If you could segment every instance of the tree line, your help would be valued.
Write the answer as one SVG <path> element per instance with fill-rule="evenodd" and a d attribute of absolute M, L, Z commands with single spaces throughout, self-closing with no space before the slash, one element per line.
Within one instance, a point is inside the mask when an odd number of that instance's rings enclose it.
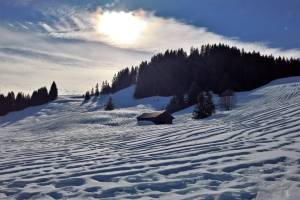
<path fill-rule="evenodd" d="M 91 93 L 90 91 L 88 91 L 83 95 L 85 103 L 91 99 L 91 97 L 96 97 L 100 96 L 100 94 L 109 94 L 111 90 L 111 88 L 107 81 L 104 81 L 102 84 L 102 86 L 101 93 L 100 93 L 99 88 L 99 84 L 97 83 L 94 91 L 94 88 L 91 89 Z M 108 100 L 104 107 L 105 110 L 108 111 L 114 110 L 114 106 L 113 101 L 111 96 Z M 109 91 L 105 92 L 106 91 L 105 87 L 109 88 Z"/>
<path fill-rule="evenodd" d="M 42 87 L 37 90 L 33 91 L 32 95 L 21 93 L 23 92 L 18 92 L 17 95 L 12 91 L 7 94 L 6 96 L 2 94 L 0 94 L 0 116 L 6 115 L 9 112 L 22 110 L 28 107 L 33 106 L 41 105 L 47 103 L 56 99 L 58 95 L 58 90 L 55 82 L 53 82 L 50 89 L 49 94 L 46 87 Z"/>
<path fill-rule="evenodd" d="M 138 71 L 138 67 L 133 67 L 129 68 L 126 68 L 121 70 L 116 74 L 114 76 L 111 82 L 113 83 L 111 84 L 110 85 L 108 81 L 103 81 L 101 86 L 101 90 L 99 87 L 99 84 L 97 83 L 94 91 L 94 88 L 91 89 L 91 91 L 86 91 L 86 93 L 82 96 L 86 99 L 84 100 L 88 100 L 93 96 L 99 96 L 100 94 L 104 95 L 117 92 L 134 84 L 136 84 L 137 75 Z"/>
<path fill-rule="evenodd" d="M 101 94 L 114 93 L 131 85 L 136 83 L 136 88 L 134 94 L 135 98 L 143 98 L 153 96 L 177 96 L 177 101 L 181 101 L 183 94 L 189 94 L 188 104 L 195 104 L 200 91 L 212 91 L 217 94 L 221 94 L 228 89 L 235 91 L 245 91 L 254 89 L 276 79 L 291 76 L 300 76 L 300 59 L 279 57 L 275 57 L 271 55 L 262 55 L 258 52 L 247 52 L 242 49 L 222 44 L 217 44 L 211 45 L 203 45 L 200 49 L 196 48 L 191 48 L 189 54 L 182 49 L 176 50 L 168 50 L 153 56 L 149 62 L 145 61 L 141 63 L 138 67 L 126 68 L 117 73 L 112 80 L 111 85 L 106 81 L 102 83 Z"/>
<path fill-rule="evenodd" d="M 134 67 L 128 68 L 129 67 L 126 68 L 121 70 L 116 74 L 114 76 L 110 85 L 108 81 L 103 81 L 101 86 L 101 90 L 100 94 L 106 95 L 107 94 L 114 93 L 130 86 L 134 84 L 136 84 L 138 72 L 139 67 Z"/>
<path fill-rule="evenodd" d="M 95 91 L 93 87 L 91 90 L 92 91 L 86 91 L 86 92 L 83 96 L 83 97 L 85 100 L 86 101 L 90 100 L 91 97 L 94 96 L 98 97 L 100 94 L 99 88 L 99 84 L 97 83 L 95 87 Z"/>
<path fill-rule="evenodd" d="M 300 59 L 286 59 L 286 58 L 261 55 L 257 52 L 246 52 L 235 47 L 231 47 L 221 44 L 218 45 L 208 45 L 202 46 L 200 50 L 196 48 L 191 49 L 189 55 L 181 49 L 174 51 L 167 50 L 164 54 L 159 54 L 153 57 L 150 62 L 145 62 L 140 65 L 139 68 L 135 93 L 135 98 L 142 98 L 156 95 L 163 96 L 169 96 L 179 94 L 184 94 L 188 93 L 196 87 L 200 90 L 207 91 L 212 91 L 217 94 L 220 94 L 226 90 L 231 89 L 235 91 L 247 91 L 256 88 L 276 79 L 291 76 L 296 76 L 300 75 Z M 196 102 L 195 98 L 190 100 Z"/>

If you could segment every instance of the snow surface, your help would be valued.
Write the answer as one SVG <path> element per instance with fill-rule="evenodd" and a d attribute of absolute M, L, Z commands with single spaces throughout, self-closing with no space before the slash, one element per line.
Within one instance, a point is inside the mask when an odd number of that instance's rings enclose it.
<path fill-rule="evenodd" d="M 12 113 L 0 118 L 0 199 L 162 199 L 247 200 L 253 199 L 260 200 L 300 200 L 300 76 L 275 81 L 265 86 L 249 92 L 237 93 L 238 104 L 233 111 L 217 111 L 216 115 L 204 120 L 191 120 L 192 107 L 174 114 L 174 125 L 156 125 L 138 126 L 135 117 L 144 112 L 163 109 L 170 98 L 158 97 L 136 100 L 131 97 L 135 87 L 128 88 L 111 96 L 117 109 L 110 112 L 103 111 L 103 105 L 107 102 L 108 96 L 83 103 L 81 99 L 64 96 L 49 104 Z"/>

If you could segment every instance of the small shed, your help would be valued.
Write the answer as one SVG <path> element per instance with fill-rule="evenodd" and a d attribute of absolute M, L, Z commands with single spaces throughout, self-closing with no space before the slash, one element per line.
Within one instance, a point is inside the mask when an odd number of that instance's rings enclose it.
<path fill-rule="evenodd" d="M 136 120 L 141 121 L 150 121 L 157 125 L 162 124 L 172 124 L 172 122 L 174 118 L 170 113 L 166 111 L 164 111 L 160 112 L 144 113 L 136 118 L 138 119 Z"/>

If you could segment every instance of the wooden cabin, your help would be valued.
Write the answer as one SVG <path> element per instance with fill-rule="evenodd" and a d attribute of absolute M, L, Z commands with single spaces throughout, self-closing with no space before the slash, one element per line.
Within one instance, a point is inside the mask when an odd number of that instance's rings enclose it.
<path fill-rule="evenodd" d="M 170 113 L 166 111 L 164 111 L 160 112 L 144 113 L 136 118 L 138 119 L 136 120 L 141 121 L 150 121 L 157 125 L 162 124 L 172 124 L 172 122 L 174 118 Z"/>

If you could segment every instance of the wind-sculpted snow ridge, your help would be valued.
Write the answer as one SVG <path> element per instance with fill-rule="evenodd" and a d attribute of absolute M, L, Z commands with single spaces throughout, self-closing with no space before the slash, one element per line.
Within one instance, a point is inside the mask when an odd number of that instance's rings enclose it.
<path fill-rule="evenodd" d="M 178 113 L 173 125 L 150 126 L 137 126 L 135 116 L 152 108 L 145 106 L 138 106 L 123 108 L 108 112 L 102 110 L 102 100 L 82 104 L 81 100 L 65 97 L 47 105 L 32 108 L 0 118 L 0 199 L 163 199 L 248 200 L 252 199 L 263 200 L 300 200 L 300 77 L 280 80 L 253 91 L 237 94 L 239 103 L 232 112 L 218 111 L 215 116 L 204 120 L 192 120 L 190 114 Z M 162 98 L 149 99 L 149 104 L 155 102 L 157 109 Z M 147 99 L 143 99 L 142 103 L 147 104 Z"/>

